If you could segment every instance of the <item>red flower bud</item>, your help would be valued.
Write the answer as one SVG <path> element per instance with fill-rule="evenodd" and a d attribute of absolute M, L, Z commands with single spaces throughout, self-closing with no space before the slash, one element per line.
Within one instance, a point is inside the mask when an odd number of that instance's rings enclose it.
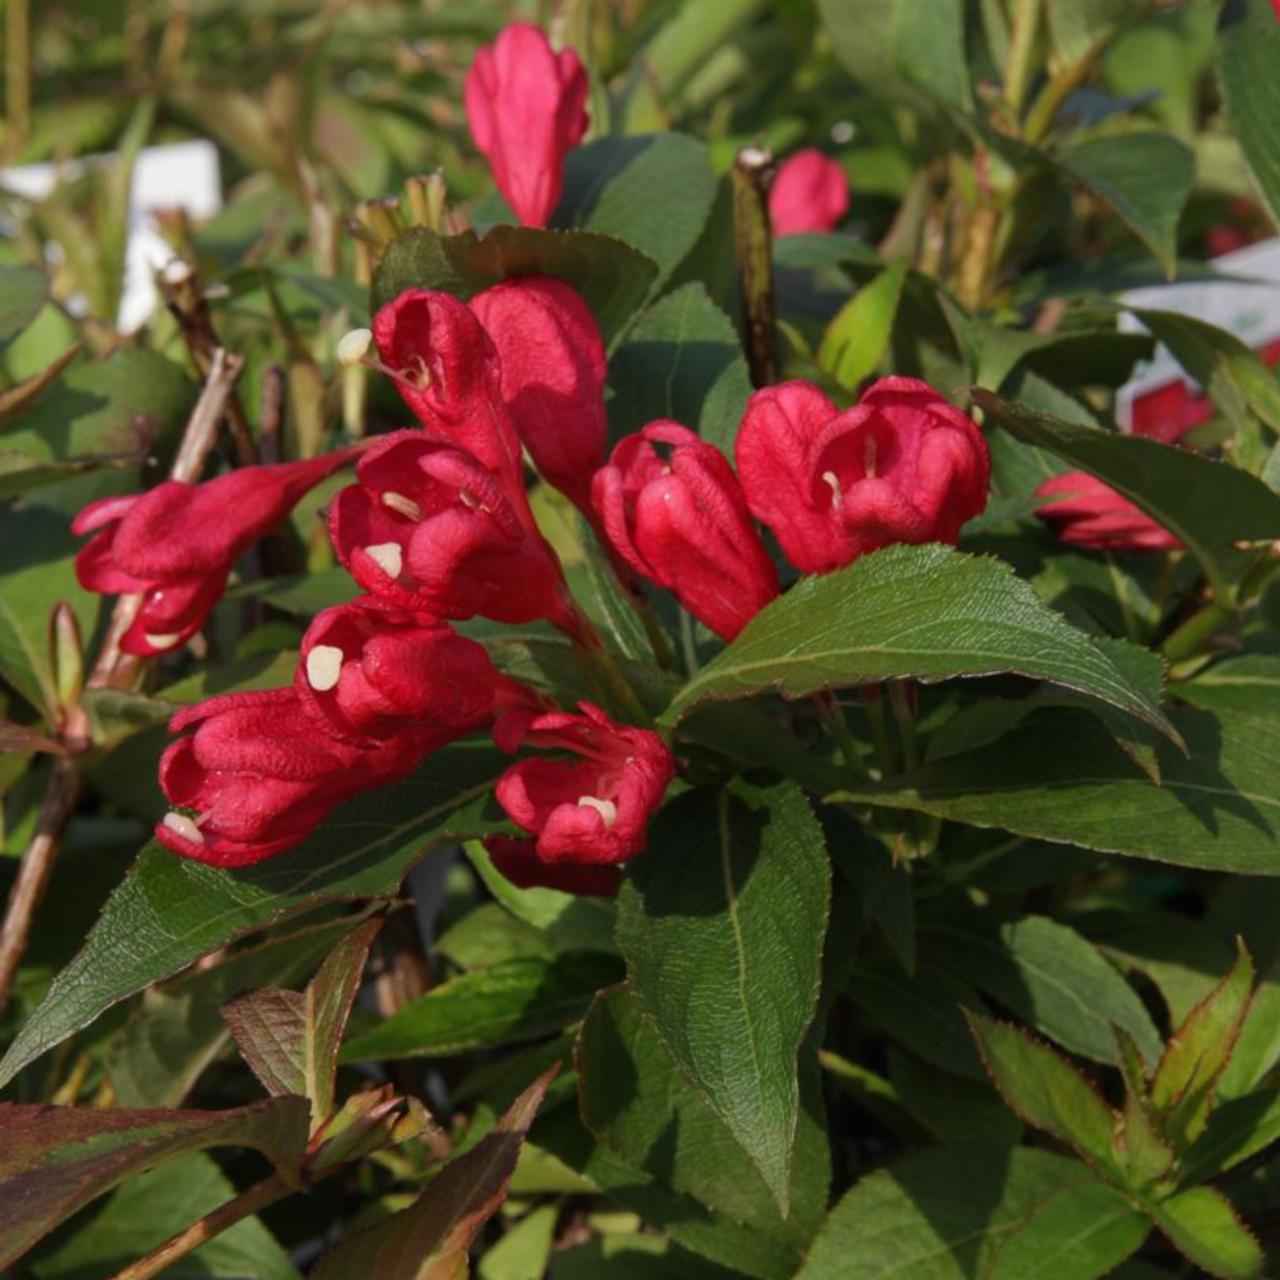
<path fill-rule="evenodd" d="M 476 315 L 462 301 L 442 292 L 411 288 L 378 310 L 373 322 L 373 333 L 383 365 L 395 375 L 403 399 L 429 432 L 470 453 L 495 474 L 515 501 L 517 489 L 523 494 L 520 444 L 502 397 L 501 378 L 497 352 Z"/>
<path fill-rule="evenodd" d="M 309 834 L 336 806 L 357 794 L 407 776 L 438 743 L 430 733 L 405 733 L 367 750 L 319 735 L 313 714 L 303 704 L 295 688 L 219 696 L 177 713 L 169 727 L 175 732 L 193 728 L 194 733 L 169 745 L 160 762 L 160 785 L 171 804 L 195 813 L 170 812 L 155 828 L 156 838 L 175 853 L 212 865 L 230 867 L 249 865 L 292 846 Z"/>
<path fill-rule="evenodd" d="M 524 225 L 545 227 L 560 198 L 566 153 L 580 142 L 587 130 L 588 77 L 576 52 L 570 47 L 554 53 L 544 33 L 532 23 L 508 24 L 492 46 L 480 48 L 466 77 L 464 101 L 473 140 L 490 164 L 496 184 Z"/>
<path fill-rule="evenodd" d="M 88 505 L 72 522 L 73 533 L 99 532 L 76 556 L 76 574 L 83 588 L 107 594 L 141 593 L 145 596 L 137 617 L 121 641 L 124 652 L 147 657 L 177 648 L 198 631 L 221 596 L 237 558 L 284 519 L 308 490 L 350 459 L 351 450 L 342 450 L 312 460 L 269 466 L 244 467 L 196 486 L 171 479 L 142 494 L 106 498 Z"/>
<path fill-rule="evenodd" d="M 814 148 L 806 148 L 787 158 L 779 167 L 769 194 L 769 211 L 774 235 L 783 236 L 800 233 L 833 231 L 847 213 L 850 205 L 849 182 L 841 165 Z"/>
<path fill-rule="evenodd" d="M 777 573 L 754 527 L 736 476 L 717 449 L 677 422 L 657 421 L 619 442 L 608 465 L 595 474 L 593 500 L 613 550 L 634 570 L 675 594 L 685 608 L 725 640 L 732 640 L 747 622 L 778 594 Z M 671 446 L 668 457 L 660 455 L 657 445 Z"/>
<path fill-rule="evenodd" d="M 896 377 L 879 380 L 864 393 L 858 405 L 842 413 L 813 385 L 794 381 L 758 391 L 751 397 L 736 444 L 737 467 L 751 512 L 774 532 L 788 559 L 802 572 L 829 572 L 870 551 L 895 543 L 955 542 L 963 524 L 985 508 L 990 474 L 990 455 L 978 426 L 922 381 Z"/>
<path fill-rule="evenodd" d="M 558 711 L 535 715 L 515 710 L 500 719 L 493 735 L 502 749 L 512 751 L 521 745 L 567 752 L 576 760 L 533 758 L 520 761 L 505 772 L 496 787 L 496 799 L 516 824 L 536 838 L 536 857 L 548 864 L 617 864 L 644 850 L 648 818 L 658 806 L 674 774 L 674 758 L 656 733 L 616 723 L 594 705 L 582 701 L 579 714 Z"/>
<path fill-rule="evenodd" d="M 409 615 L 367 598 L 321 611 L 312 621 L 303 640 L 295 684 L 304 704 L 313 708 L 336 738 L 368 746 L 409 729 L 428 730 L 443 744 L 491 725 L 499 709 L 539 705 L 532 691 L 496 671 L 483 645 L 458 635 L 448 623 Z"/>
<path fill-rule="evenodd" d="M 415 431 L 394 432 L 363 455 L 357 471 L 359 483 L 340 491 L 329 511 L 331 540 L 341 561 L 362 588 L 386 604 L 437 617 L 464 619 L 480 615 L 502 622 L 521 623 L 543 618 L 566 626 L 568 615 L 562 572 L 552 551 L 534 528 L 525 508 L 514 506 L 493 475 L 470 454 Z"/>
<path fill-rule="evenodd" d="M 1044 481 L 1035 492 L 1040 497 L 1066 496 L 1038 508 L 1037 515 L 1051 527 L 1062 541 L 1071 545 L 1098 550 L 1161 551 L 1181 548 L 1181 542 L 1133 503 L 1092 475 L 1082 472 L 1068 472 Z"/>
<path fill-rule="evenodd" d="M 545 887 L 583 896 L 613 897 L 622 883 L 622 872 L 617 866 L 560 862 L 556 863 L 545 862 L 537 855 L 535 841 L 496 835 L 485 838 L 484 844 L 496 869 L 519 888 Z"/>
<path fill-rule="evenodd" d="M 502 394 L 517 432 L 542 476 L 590 515 L 591 477 L 604 461 L 607 433 L 604 393 L 607 369 L 605 348 L 592 312 L 577 292 L 565 282 L 549 276 L 524 276 L 505 281 L 479 294 L 469 304 L 494 343 L 500 356 Z"/>

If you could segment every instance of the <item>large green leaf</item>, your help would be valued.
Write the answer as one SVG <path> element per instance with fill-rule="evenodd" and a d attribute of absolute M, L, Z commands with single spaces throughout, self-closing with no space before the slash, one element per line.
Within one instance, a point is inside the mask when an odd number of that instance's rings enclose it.
<path fill-rule="evenodd" d="M 1083 1164 L 1050 1152 L 1025 1148 L 975 1145 L 934 1148 L 913 1154 L 864 1178 L 837 1203 L 795 1280 L 1025 1280 L 1100 1280 L 1140 1246 L 1150 1228 L 1116 1191 L 1101 1184 Z"/>
<path fill-rule="evenodd" d="M 1234 0 L 1224 7 L 1218 30 L 1218 74 L 1231 129 L 1253 174 L 1253 178 L 1274 219 L 1280 222 L 1280 139 L 1274 126 L 1280 107 L 1280 28 L 1269 0 Z"/>
<path fill-rule="evenodd" d="M 658 271 L 655 263 L 636 249 L 608 236 L 586 231 L 556 231 L 502 225 L 480 237 L 473 231 L 445 238 L 421 226 L 404 233 L 389 246 L 373 280 L 373 306 L 381 306 L 408 288 L 438 289 L 467 298 L 508 277 L 533 273 L 556 275 L 575 287 L 592 308 L 607 344 L 612 345 L 648 295 Z"/>
<path fill-rule="evenodd" d="M 702 284 L 692 281 L 662 298 L 641 315 L 611 359 L 609 380 L 613 395 L 610 405 L 610 430 L 615 439 L 660 418 L 671 418 L 698 431 L 730 455 L 751 388 L 740 340 L 729 318 L 712 302 Z"/>
<path fill-rule="evenodd" d="M 1200 1186 L 1189 1189 L 1162 1203 L 1153 1211 L 1153 1220 L 1174 1245 L 1197 1266 L 1224 1280 L 1260 1280 L 1264 1259 L 1258 1242 L 1240 1221 L 1225 1196 L 1214 1187 Z"/>
<path fill-rule="evenodd" d="M 1237 467 L 1146 438 L 1092 428 L 1033 411 L 984 390 L 974 390 L 973 399 L 988 415 L 1023 442 L 1047 449 L 1077 467 L 1089 471 L 1127 497 L 1182 540 L 1200 562 L 1219 597 L 1229 601 L 1242 556 L 1232 548 L 1235 541 L 1269 541 L 1280 537 L 1280 497 L 1260 480 Z"/>
<path fill-rule="evenodd" d="M 704 144 L 683 133 L 665 132 L 642 135 L 605 137 L 571 151 L 566 161 L 564 191 L 555 215 L 557 223 L 605 235 L 634 247 L 658 265 L 655 289 L 665 281 L 690 251 L 706 224 L 716 196 L 716 181 Z"/>
<path fill-rule="evenodd" d="M 394 894 L 407 871 L 433 846 L 448 840 L 483 835 L 502 820 L 488 793 L 509 761 L 491 750 L 459 746 L 432 757 L 416 777 L 348 804 L 299 847 L 241 871 L 224 871 L 179 858 L 156 845 L 147 846 L 127 878 L 112 896 L 81 951 L 57 979 L 42 1005 L 21 1029 L 0 1065 L 0 1083 L 119 1001 L 233 939 L 319 903 Z"/>
<path fill-rule="evenodd" d="M 59 1223 L 98 1196 L 167 1158 L 214 1146 L 250 1146 L 285 1166 L 304 1151 L 307 1135 L 305 1100 L 283 1097 L 228 1111 L 192 1111 L 101 1109 L 0 1104 L 0 1126 L 5 1134 L 0 1154 L 0 1265 L 8 1266 Z"/>
<path fill-rule="evenodd" d="M 1159 751 L 1162 785 L 1155 785 L 1091 717 L 1075 712 L 1045 712 L 1032 717 L 996 743 L 931 763 L 879 786 L 860 787 L 847 793 L 863 802 L 917 810 L 980 827 L 998 827 L 1025 836 L 1208 869 L 1258 875 L 1280 875 L 1280 720 L 1235 714 L 1220 721 L 1205 713 L 1187 710 L 1174 713 L 1173 720 L 1187 744 L 1189 758 L 1164 746 Z"/>
<path fill-rule="evenodd" d="M 27 265 L 7 265 L 0 268 L 0 350 L 5 346 L 31 323 L 44 305 L 48 290 L 48 280 L 42 271 Z"/>
<path fill-rule="evenodd" d="M 619 900 L 618 941 L 627 961 L 635 993 L 674 1058 L 758 1169 L 785 1214 L 789 1205 L 792 1161 L 800 1106 L 797 1073 L 797 1052 L 816 1010 L 830 888 L 829 864 L 822 832 L 802 794 L 790 783 L 757 792 L 742 785 L 725 792 L 694 791 L 670 804 L 654 823 L 648 854 L 634 863 Z"/>
<path fill-rule="evenodd" d="M 1070 627 L 1000 560 L 970 556 L 939 545 L 888 547 L 831 574 L 808 577 L 757 615 L 732 644 L 698 672 L 676 696 L 663 718 L 671 724 L 705 701 L 748 697 L 775 687 L 790 698 L 827 688 L 903 677 L 929 682 L 1010 672 L 1063 686 L 1125 711 L 1168 733 L 1168 720 L 1088 637 Z"/>

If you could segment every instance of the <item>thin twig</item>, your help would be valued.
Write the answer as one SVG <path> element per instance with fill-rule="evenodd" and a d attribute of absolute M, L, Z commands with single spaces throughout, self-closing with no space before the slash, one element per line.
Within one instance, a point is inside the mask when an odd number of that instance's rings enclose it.
<path fill-rule="evenodd" d="M 767 200 L 774 169 L 773 155 L 766 149 L 751 146 L 739 150 L 732 172 L 735 244 L 746 330 L 746 354 L 753 386 L 760 388 L 776 381 L 776 318 L 772 261 L 772 239 Z"/>

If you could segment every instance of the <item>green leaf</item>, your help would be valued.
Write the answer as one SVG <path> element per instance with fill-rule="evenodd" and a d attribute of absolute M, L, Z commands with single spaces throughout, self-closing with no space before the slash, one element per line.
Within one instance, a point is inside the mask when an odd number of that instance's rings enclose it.
<path fill-rule="evenodd" d="M 795 1280 L 1027 1280 L 1099 1280 L 1139 1247 L 1149 1227 L 1116 1191 L 1099 1183 L 1082 1164 L 1045 1150 L 985 1145 L 959 1145 L 919 1151 L 861 1179 L 835 1206 Z"/>
<path fill-rule="evenodd" d="M 888 347 L 893 331 L 907 271 L 905 264 L 893 264 L 859 289 L 830 322 L 824 334 L 817 355 L 818 363 L 846 390 L 856 392 L 864 379 L 874 372 Z"/>
<path fill-rule="evenodd" d="M 342 1047 L 341 1062 L 383 1058 L 449 1056 L 469 1049 L 526 1040 L 558 1030 L 582 1017 L 597 990 L 620 978 L 620 967 L 613 958 L 597 953 L 568 953 L 550 960 L 539 958 L 514 959 L 454 977 L 405 1006 L 376 1027 L 353 1037 Z"/>
<path fill-rule="evenodd" d="M 1280 223 L 1280 141 L 1274 125 L 1280 105 L 1280 33 L 1269 0 L 1234 0 L 1224 7 L 1218 29 L 1218 75 L 1231 130 L 1245 157 L 1256 185 L 1273 218 Z"/>
<path fill-rule="evenodd" d="M 594 232 L 547 230 L 503 225 L 494 228 L 482 238 L 472 231 L 445 238 L 421 226 L 407 231 L 390 244 L 373 280 L 373 304 L 376 309 L 409 288 L 437 289 L 467 298 L 510 276 L 540 272 L 562 278 L 578 290 L 594 312 L 607 345 L 611 347 L 650 292 L 658 270 L 653 260 L 623 242 Z"/>
<path fill-rule="evenodd" d="M 48 291 L 48 281 L 43 272 L 34 267 L 26 265 L 0 266 L 0 351 L 33 321 L 45 304 Z"/>
<path fill-rule="evenodd" d="M 487 1250 L 480 1260 L 476 1273 L 477 1280 L 542 1280 L 549 1269 L 560 1205 L 552 1203 L 535 1209 L 508 1230 L 497 1243 Z"/>
<path fill-rule="evenodd" d="M 1256 1240 L 1238 1218 L 1230 1203 L 1222 1193 L 1208 1186 L 1198 1186 L 1185 1191 L 1155 1207 L 1151 1213 L 1155 1223 L 1177 1249 L 1195 1265 L 1224 1280 L 1258 1280 L 1262 1276 L 1263 1254 Z"/>
<path fill-rule="evenodd" d="M 731 457 L 735 438 L 751 389 L 740 340 L 729 318 L 712 302 L 703 285 L 693 281 L 665 296 L 641 314 L 610 361 L 610 430 L 614 440 L 660 418 L 669 418 L 693 428 Z"/>
<path fill-rule="evenodd" d="M 383 896 L 394 893 L 410 868 L 436 844 L 485 834 L 503 824 L 490 799 L 491 788 L 510 760 L 490 750 L 461 745 L 433 756 L 418 776 L 349 803 L 300 846 L 254 866 L 229 872 L 179 858 L 154 844 L 145 848 L 133 870 L 112 896 L 79 954 L 55 981 L 44 1002 L 21 1029 L 0 1065 L 0 1086 L 30 1062 L 126 997 L 240 936 L 320 903 Z"/>
<path fill-rule="evenodd" d="M 558 1068 L 552 1067 L 522 1092 L 490 1133 L 463 1154 L 450 1161 L 410 1206 L 386 1219 L 348 1234 L 311 1272 L 311 1280 L 363 1280 L 374 1275 L 380 1280 L 458 1280 L 467 1274 L 467 1253 L 475 1236 L 506 1198 L 508 1185 L 525 1138 Z"/>
<path fill-rule="evenodd" d="M 1236 962 L 1229 973 L 1190 1013 L 1169 1038 L 1151 1085 L 1151 1100 L 1166 1132 L 1181 1146 L 1189 1145 L 1203 1133 L 1214 1101 L 1216 1085 L 1231 1056 L 1252 996 L 1255 973 L 1252 959 L 1241 942 Z"/>
<path fill-rule="evenodd" d="M 1161 785 L 1156 785 L 1111 739 L 1102 726 L 1081 712 L 1060 711 L 1036 714 L 994 744 L 928 764 L 884 783 L 846 789 L 839 797 L 894 808 L 912 809 L 980 827 L 996 827 L 1024 836 L 1195 867 L 1257 875 L 1280 875 L 1280 855 L 1275 834 L 1280 827 L 1280 723 L 1269 717 L 1234 716 L 1219 721 L 1204 713 L 1187 710 L 1173 713 L 1173 721 L 1188 746 L 1186 758 L 1166 747 L 1160 750 Z"/>
<path fill-rule="evenodd" d="M 40 369 L 0 392 L 0 430 L 2 430 L 32 407 L 82 350 L 82 343 L 76 342 L 61 355 Z"/>
<path fill-rule="evenodd" d="M 302 993 L 278 988 L 252 990 L 222 1005 L 222 1012 L 241 1055 L 271 1095 L 300 1095 L 310 1100 L 313 1133 L 330 1118 L 335 1106 L 335 1082 L 338 1050 L 373 941 L 382 923 L 381 917 L 370 919 L 344 937 L 327 956 L 319 971 Z"/>
<path fill-rule="evenodd" d="M 1226 657 L 1179 685 L 1179 697 L 1195 706 L 1226 716 L 1237 712 L 1280 717 L 1280 653 L 1246 653 L 1236 657 Z"/>
<path fill-rule="evenodd" d="M 1135 19 L 1144 16 L 1148 9 L 1147 0 L 1046 0 L 1045 15 L 1054 54 L 1064 63 L 1075 63 L 1086 57 L 1098 45 Z"/>
<path fill-rule="evenodd" d="M 6 1139 L 0 1150 L 0 1266 L 8 1266 L 57 1225 L 88 1203 L 134 1175 L 169 1158 L 213 1146 L 249 1146 L 261 1151 L 276 1163 L 286 1168 L 306 1145 L 306 1103 L 300 1098 L 279 1098 L 223 1112 L 76 1108 L 0 1103 L 0 1123 Z"/>
<path fill-rule="evenodd" d="M 1231 548 L 1235 541 L 1268 541 L 1280 536 L 1280 497 L 1248 472 L 1196 453 L 1145 438 L 1092 428 L 1032 411 L 983 390 L 973 390 L 973 399 L 990 416 L 1022 442 L 1044 448 L 1106 482 L 1179 537 L 1202 565 L 1220 599 L 1230 602 L 1241 556 Z"/>
<path fill-rule="evenodd" d="M 1280 1140 L 1280 1089 L 1268 1089 L 1221 1102 L 1211 1114 L 1204 1132 L 1182 1159 L 1181 1167 L 1182 1181 L 1188 1183 L 1216 1180 L 1223 1173 Z"/>
<path fill-rule="evenodd" d="M 997 926 L 962 917 L 954 924 L 944 921 L 927 926 L 927 949 L 937 964 L 995 998 L 1007 1009 L 1072 1052 L 1109 1064 L 1117 1061 L 1113 1025 L 1130 1032 L 1147 1064 L 1154 1064 L 1162 1050 L 1159 1035 L 1139 996 L 1095 947 L 1070 928 L 1041 916 L 1030 916 Z"/>
<path fill-rule="evenodd" d="M 221 1207 L 236 1195 L 236 1189 L 214 1160 L 198 1151 L 131 1177 L 118 1188 L 102 1208 L 51 1253 L 45 1252 L 30 1268 L 38 1280 L 85 1280 L 87 1276 L 114 1274 L 191 1224 L 195 1219 Z M 250 1275 L 256 1280 L 297 1280 L 299 1274 L 285 1251 L 255 1216 L 242 1220 L 193 1251 L 181 1265 L 187 1275 L 238 1280 Z M 180 1272 L 170 1267 L 172 1277 Z"/>
<path fill-rule="evenodd" d="M 555 215 L 557 223 L 607 236 L 631 246 L 658 265 L 652 288 L 659 289 L 693 247 L 706 224 L 716 197 L 716 181 L 704 143 L 679 132 L 660 132 L 640 135 L 606 137 L 574 149 L 567 156 L 563 194 Z"/>
<path fill-rule="evenodd" d="M 785 1221 L 762 1177 L 724 1123 L 682 1076 L 632 992 L 623 987 L 600 994 L 582 1027 L 575 1052 L 582 1119 L 597 1138 L 622 1159 L 680 1193 L 693 1197 L 709 1208 L 795 1250 L 797 1266 L 805 1246 L 825 1215 L 829 1164 L 820 1118 L 802 1117 L 792 1178 L 792 1214 Z M 618 1088 L 619 1080 L 631 1082 L 625 1091 Z"/>
<path fill-rule="evenodd" d="M 803 795 L 792 784 L 756 791 L 741 784 L 726 792 L 693 791 L 668 805 L 654 822 L 647 855 L 633 863 L 619 899 L 618 942 L 627 960 L 633 989 L 671 1054 L 756 1166 L 785 1215 L 789 1206 L 792 1162 L 799 1110 L 796 1055 L 817 1008 L 823 939 L 830 898 L 830 872 L 822 832 Z"/>
<path fill-rule="evenodd" d="M 869 554 L 830 574 L 809 576 L 754 617 L 737 639 L 698 672 L 676 696 L 662 720 L 671 725 L 704 701 L 749 697 L 773 688 L 794 699 L 827 687 L 912 677 L 929 683 L 951 678 L 1013 673 L 1058 684 L 1118 708 L 1168 733 L 1167 718 L 1086 635 L 1071 628 L 1002 562 L 936 545 L 894 546 Z"/>
<path fill-rule="evenodd" d="M 851 822 L 854 831 L 828 829 L 827 838 L 839 868 L 858 892 L 865 922 L 876 927 L 909 977 L 914 973 L 916 961 L 916 927 L 912 878 L 908 863 L 895 864 L 891 854 L 883 843 L 865 836 L 860 828 Z"/>
<path fill-rule="evenodd" d="M 1150 249 L 1171 278 L 1176 272 L 1178 223 L 1195 180 L 1195 160 L 1192 152 L 1172 136 L 1152 131 L 1100 135 L 1058 152 L 1056 161 L 1065 171 L 1105 201 Z"/>

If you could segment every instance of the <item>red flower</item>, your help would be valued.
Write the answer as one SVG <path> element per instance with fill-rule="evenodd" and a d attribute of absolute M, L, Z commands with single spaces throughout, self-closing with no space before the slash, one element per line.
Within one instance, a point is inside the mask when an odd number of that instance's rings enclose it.
<path fill-rule="evenodd" d="M 171 744 L 160 761 L 160 786 L 172 805 L 195 813 L 171 812 L 156 826 L 156 838 L 173 852 L 214 866 L 233 867 L 256 863 L 301 841 L 339 804 L 357 794 L 408 775 L 438 743 L 430 733 L 405 733 L 369 749 L 341 743 L 317 732 L 316 721 L 293 688 L 220 696 L 179 712 L 169 724 L 173 732 L 194 728 L 194 733 Z"/>
<path fill-rule="evenodd" d="M 496 183 L 522 223 L 529 226 L 545 227 L 560 198 L 566 153 L 581 141 L 587 129 L 588 77 L 576 52 L 569 47 L 555 54 L 542 30 L 531 23 L 514 23 L 503 29 L 493 46 L 480 48 L 467 75 L 464 95 L 466 112 L 475 144 L 488 160 Z"/>
<path fill-rule="evenodd" d="M 1181 548 L 1181 542 L 1133 503 L 1090 474 L 1082 472 L 1069 472 L 1044 481 L 1035 492 L 1042 497 L 1066 496 L 1039 508 L 1037 515 L 1051 527 L 1062 541 L 1072 545 L 1096 550 L 1161 551 Z"/>
<path fill-rule="evenodd" d="M 197 485 L 169 480 L 142 494 L 106 498 L 88 505 L 71 524 L 76 535 L 99 531 L 76 557 L 76 575 L 84 589 L 107 594 L 142 593 L 144 598 L 136 618 L 122 640 L 122 650 L 142 657 L 176 649 L 198 631 L 221 596 L 237 558 L 284 519 L 308 490 L 350 459 L 351 450 L 342 450 L 312 460 L 278 465 L 246 467 Z"/>
<path fill-rule="evenodd" d="M 606 353 L 599 329 L 589 307 L 570 285 L 550 276 L 524 276 L 505 281 L 479 294 L 469 304 L 494 343 L 500 356 L 502 394 L 519 436 L 543 477 L 590 514 L 591 477 L 604 461 L 607 433 L 605 401 Z"/>
<path fill-rule="evenodd" d="M 850 205 L 849 183 L 844 170 L 838 163 L 813 147 L 795 153 L 780 165 L 769 193 L 769 211 L 774 235 L 779 236 L 811 232 L 828 232 L 834 230 L 847 213 Z"/>
<path fill-rule="evenodd" d="M 415 617 L 366 599 L 324 610 L 314 618 L 303 640 L 295 684 L 304 703 L 315 710 L 335 737 L 362 745 L 374 745 L 408 729 L 431 731 L 441 745 L 491 725 L 499 710 L 518 705 L 538 705 L 532 691 L 496 671 L 483 645 L 458 635 L 448 624 L 428 618 Z"/>
<path fill-rule="evenodd" d="M 523 502 L 522 472 L 519 441 L 503 400 L 497 352 L 476 315 L 462 301 L 444 293 L 411 288 L 377 311 L 372 330 L 382 363 L 396 378 L 402 397 L 425 427 L 437 436 L 470 453 L 497 476 L 513 500 Z"/>
<path fill-rule="evenodd" d="M 616 723 L 595 706 L 582 701 L 579 714 L 558 711 L 535 715 L 515 710 L 500 719 L 493 735 L 502 749 L 512 751 L 521 745 L 570 753 L 576 760 L 533 758 L 520 761 L 505 772 L 496 787 L 496 799 L 515 823 L 535 838 L 537 858 L 548 864 L 617 864 L 644 850 L 648 817 L 657 808 L 674 774 L 674 760 L 662 740 L 653 732 Z"/>
<path fill-rule="evenodd" d="M 342 563 L 363 589 L 386 604 L 438 617 L 464 619 L 480 615 L 511 624 L 545 619 L 567 626 L 570 613 L 562 573 L 553 552 L 537 532 L 524 504 L 514 505 L 491 473 L 472 455 L 413 430 L 391 434 L 364 454 L 358 468 L 359 483 L 341 491 L 329 510 L 331 540 Z"/>
<path fill-rule="evenodd" d="M 609 865 L 546 862 L 539 858 L 534 841 L 496 835 L 485 838 L 484 844 L 496 869 L 519 888 L 545 887 L 583 896 L 613 897 L 622 883 L 622 872 L 617 866 Z"/>
<path fill-rule="evenodd" d="M 672 592 L 690 612 L 727 641 L 733 639 L 747 622 L 778 594 L 777 573 L 754 527 L 736 476 L 717 449 L 677 422 L 657 421 L 619 442 L 608 465 L 596 473 L 593 488 L 594 504 L 613 549 L 632 569 Z M 656 446 L 671 446 L 665 458 Z"/>
<path fill-rule="evenodd" d="M 985 508 L 990 474 L 990 453 L 976 424 L 921 381 L 893 376 L 872 384 L 856 406 L 842 413 L 814 385 L 792 381 L 753 394 L 735 445 L 738 470 L 751 512 L 774 531 L 788 559 L 803 572 L 827 573 L 872 550 L 895 543 L 955 542 L 963 524 Z"/>

